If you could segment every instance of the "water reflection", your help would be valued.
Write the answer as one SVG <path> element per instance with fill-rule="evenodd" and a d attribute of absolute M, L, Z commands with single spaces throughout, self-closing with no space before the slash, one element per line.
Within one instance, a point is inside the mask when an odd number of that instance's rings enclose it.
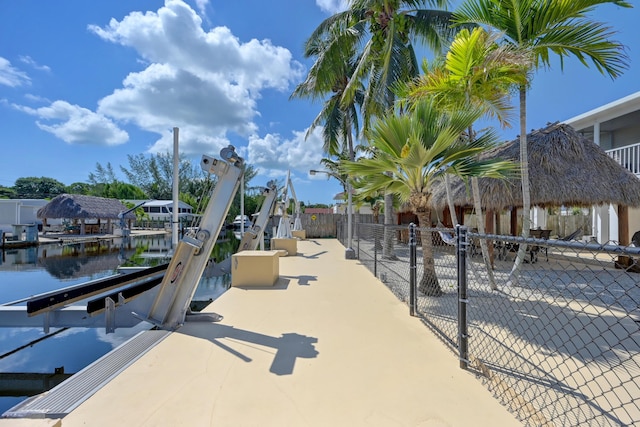
<path fill-rule="evenodd" d="M 171 236 L 161 234 L 87 242 L 71 245 L 48 244 L 35 247 L 0 251 L 0 304 L 24 305 L 26 299 L 31 296 L 115 274 L 120 266 L 151 266 L 167 262 L 171 252 Z M 47 336 L 41 328 L 0 328 L 0 373 L 52 373 L 56 372 L 75 373 L 126 341 L 137 333 L 150 327 L 146 322 L 133 328 L 118 328 L 115 333 L 107 334 L 104 328 L 71 328 L 60 331 L 52 328 Z M 230 275 L 220 276 L 205 274 L 196 290 L 194 300 L 205 302 L 194 306 L 196 310 L 220 296 L 230 285 Z M 239 243 L 231 234 L 219 239 L 212 255 L 212 259 L 219 262 L 234 253 Z M 4 389 L 0 377 L 0 414 L 28 396 L 7 396 L 15 393 L 15 389 Z"/>

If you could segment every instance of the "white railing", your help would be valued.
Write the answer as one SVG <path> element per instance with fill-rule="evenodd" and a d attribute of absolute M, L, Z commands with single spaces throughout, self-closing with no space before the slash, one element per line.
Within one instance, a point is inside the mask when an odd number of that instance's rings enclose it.
<path fill-rule="evenodd" d="M 640 143 L 630 145 L 623 147 L 604 151 L 608 154 L 608 155 L 621 165 L 636 175 L 640 175 Z"/>

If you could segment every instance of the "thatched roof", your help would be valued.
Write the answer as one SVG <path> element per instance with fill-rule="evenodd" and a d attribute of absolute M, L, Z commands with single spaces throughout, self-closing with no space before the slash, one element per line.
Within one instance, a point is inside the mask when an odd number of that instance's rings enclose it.
<path fill-rule="evenodd" d="M 38 218 L 93 219 L 118 219 L 118 215 L 128 209 L 123 203 L 116 199 L 112 199 L 83 195 L 63 194 L 56 197 L 43 207 L 38 210 L 37 214 Z M 135 219 L 135 213 L 131 212 L 125 215 L 125 219 Z"/>
<path fill-rule="evenodd" d="M 635 207 L 640 206 L 640 180 L 632 173 L 619 164 L 591 141 L 579 134 L 569 125 L 556 123 L 527 135 L 531 206 L 589 206 L 611 204 Z M 482 207 L 499 210 L 513 206 L 522 207 L 522 195 L 520 177 L 508 181 L 486 178 L 479 179 Z M 510 159 L 520 163 L 520 147 L 519 138 L 484 153 L 482 157 L 491 158 Z M 473 202 L 470 186 L 457 177 L 450 178 L 454 204 L 458 206 L 471 206 Z M 447 205 L 446 191 L 443 181 L 434 184 L 432 204 L 435 208 L 442 209 Z"/>

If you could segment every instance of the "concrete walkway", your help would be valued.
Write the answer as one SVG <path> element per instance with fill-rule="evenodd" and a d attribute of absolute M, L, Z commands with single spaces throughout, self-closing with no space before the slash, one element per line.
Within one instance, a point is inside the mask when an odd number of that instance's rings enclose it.
<path fill-rule="evenodd" d="M 221 323 L 188 323 L 166 338 L 63 419 L 62 426 L 305 426 L 513 426 L 522 425 L 496 401 L 472 373 L 459 369 L 457 357 L 440 342 L 418 319 L 409 316 L 407 306 L 397 300 L 391 292 L 357 261 L 344 259 L 344 247 L 335 240 L 309 240 L 298 242 L 298 256 L 280 258 L 280 281 L 272 288 L 232 288 L 205 309 L 225 316 Z"/>

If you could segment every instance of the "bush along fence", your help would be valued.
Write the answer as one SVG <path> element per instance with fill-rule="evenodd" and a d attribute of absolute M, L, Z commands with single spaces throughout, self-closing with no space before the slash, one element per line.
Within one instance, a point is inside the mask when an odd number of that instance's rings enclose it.
<path fill-rule="evenodd" d="M 640 268 L 637 263 L 640 258 L 640 248 L 561 240 L 477 234 L 459 226 L 456 230 L 370 224 L 358 224 L 354 228 L 353 245 L 359 261 L 370 269 L 400 299 L 408 304 L 410 314 L 417 316 L 458 356 L 461 368 L 471 370 L 503 404 L 528 426 L 640 426 Z M 515 280 L 510 277 L 517 249 L 526 244 L 526 260 Z M 493 253 L 492 268 L 487 269 L 480 250 L 482 241 Z M 346 243 L 346 226 L 338 226 L 338 239 Z M 424 257 L 425 250 L 434 254 Z M 427 235 L 431 241 L 422 242 Z"/>

